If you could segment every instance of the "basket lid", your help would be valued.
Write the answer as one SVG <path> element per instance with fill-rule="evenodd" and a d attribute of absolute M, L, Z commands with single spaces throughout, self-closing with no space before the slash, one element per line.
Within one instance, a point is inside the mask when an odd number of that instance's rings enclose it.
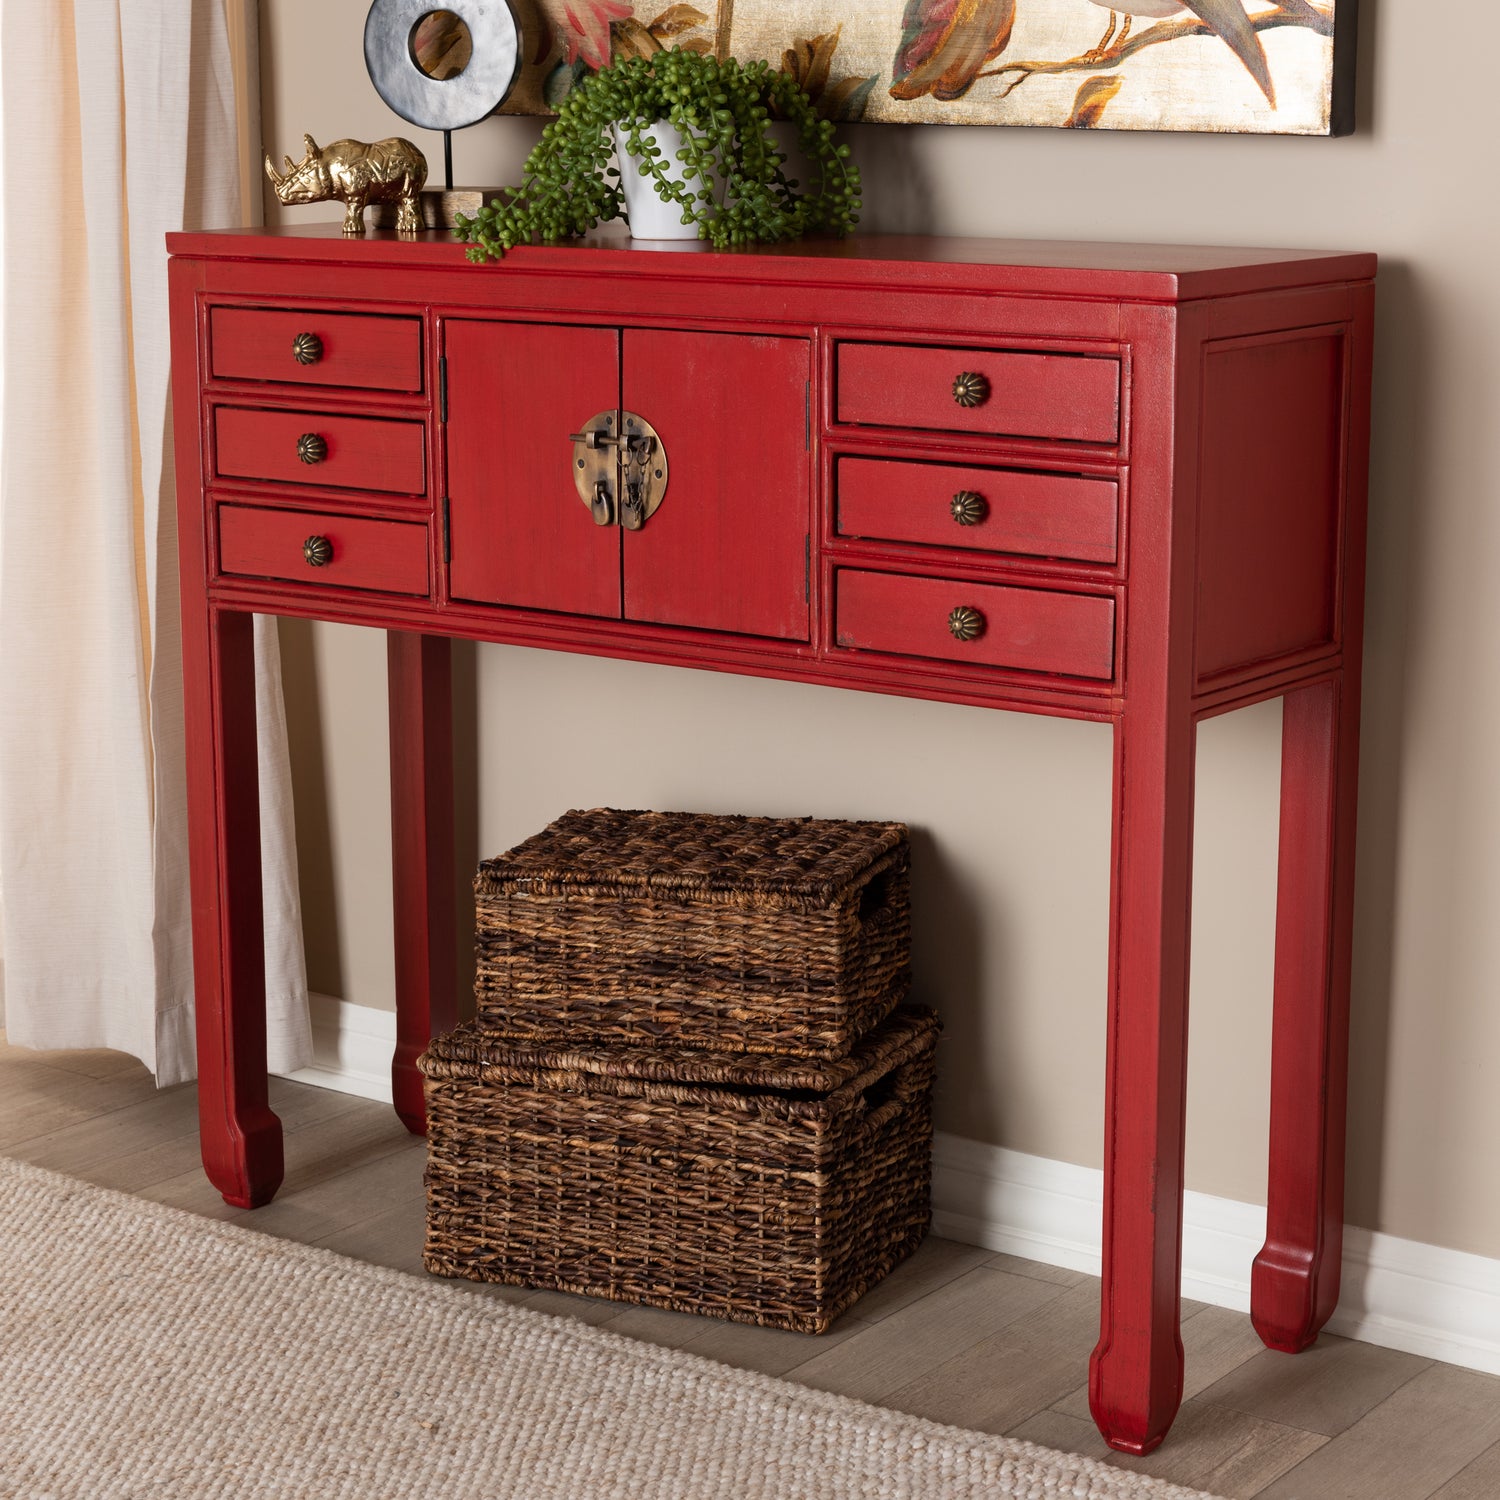
<path fill-rule="evenodd" d="M 715 1084 L 753 1092 L 828 1094 L 877 1068 L 921 1051 L 941 1028 L 935 1013 L 923 1007 L 902 1007 L 863 1039 L 848 1057 L 835 1061 L 652 1046 L 573 1046 L 562 1040 L 545 1043 L 515 1043 L 492 1036 L 478 1021 L 470 1021 L 432 1041 L 418 1063 L 427 1077 L 465 1076 L 483 1078 L 485 1069 L 577 1074 L 654 1083 Z"/>
<path fill-rule="evenodd" d="M 500 857 L 482 862 L 474 887 L 481 896 L 535 888 L 651 892 L 689 897 L 731 893 L 742 899 L 747 893 L 824 905 L 865 877 L 873 864 L 907 845 L 907 827 L 898 823 L 596 809 L 571 811 Z"/>

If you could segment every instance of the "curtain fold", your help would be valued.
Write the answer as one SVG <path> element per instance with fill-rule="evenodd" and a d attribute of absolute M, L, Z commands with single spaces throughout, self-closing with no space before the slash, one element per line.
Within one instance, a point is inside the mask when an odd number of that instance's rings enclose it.
<path fill-rule="evenodd" d="M 5 444 L 0 472 L 0 888 L 5 892 L 4 1005 L 9 1040 L 34 1047 L 113 1047 L 139 1056 L 165 1085 L 194 1075 L 179 609 L 170 417 L 165 232 L 240 223 L 243 159 L 234 43 L 253 35 L 254 9 L 242 0 L 36 0 L 3 9 L 6 290 Z M 257 651 L 270 1066 L 280 1072 L 306 1065 L 310 1052 L 284 719 L 274 622 L 258 620 Z"/>

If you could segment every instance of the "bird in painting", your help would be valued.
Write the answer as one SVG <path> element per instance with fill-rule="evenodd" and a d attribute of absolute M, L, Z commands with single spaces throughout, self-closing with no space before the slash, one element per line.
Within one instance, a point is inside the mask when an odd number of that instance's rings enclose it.
<path fill-rule="evenodd" d="M 1016 0 L 907 0 L 902 21 L 902 37 L 892 70 L 891 96 L 901 100 L 914 100 L 927 94 L 945 103 L 960 98 L 972 86 L 985 66 L 1000 56 L 1009 43 L 1015 22 Z"/>
<path fill-rule="evenodd" d="M 1274 108 L 1275 95 L 1268 62 L 1259 36 L 1239 0 L 1091 0 L 1097 5 L 1110 11 L 1109 26 L 1098 47 L 1087 56 L 1099 61 L 1124 43 L 1136 18 L 1165 19 L 1189 11 L 1200 19 L 1234 51 Z"/>

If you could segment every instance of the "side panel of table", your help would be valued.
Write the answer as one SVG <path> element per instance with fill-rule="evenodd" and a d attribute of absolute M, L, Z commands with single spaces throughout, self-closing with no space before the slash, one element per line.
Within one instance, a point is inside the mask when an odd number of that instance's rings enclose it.
<path fill-rule="evenodd" d="M 1367 466 L 1372 294 L 1366 287 L 1186 308 L 1176 317 L 1140 308 L 1131 326 L 1138 369 L 1125 710 L 1116 729 L 1101 1335 L 1090 1365 L 1090 1407 L 1112 1447 L 1145 1454 L 1162 1442 L 1180 1403 L 1184 1367 L 1179 1325 L 1195 726 L 1200 717 L 1275 696 L 1285 696 L 1267 1245 L 1257 1259 L 1252 1286 L 1252 1321 L 1269 1346 L 1296 1352 L 1311 1343 L 1336 1306 L 1340 1263 Z M 1288 374 L 1280 395 L 1297 413 L 1285 424 L 1262 424 L 1249 398 L 1268 349 Z M 1215 402 L 1210 367 L 1226 357 L 1244 362 L 1244 404 Z"/>
<path fill-rule="evenodd" d="M 1310 1345 L 1338 1305 L 1344 1222 L 1344 1176 L 1365 587 L 1370 410 L 1374 333 L 1374 290 L 1368 285 L 1350 291 L 1343 485 L 1347 501 L 1342 537 L 1338 616 L 1343 648 L 1339 675 L 1287 695 L 1285 706 L 1272 1066 L 1272 1099 L 1267 1239 L 1252 1273 L 1252 1319 L 1261 1338 L 1272 1348 L 1294 1353 Z"/>

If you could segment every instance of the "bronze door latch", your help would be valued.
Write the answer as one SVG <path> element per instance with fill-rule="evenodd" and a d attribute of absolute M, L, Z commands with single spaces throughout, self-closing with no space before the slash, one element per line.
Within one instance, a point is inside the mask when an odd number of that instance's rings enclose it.
<path fill-rule="evenodd" d="M 609 411 L 593 416 L 579 432 L 568 435 L 573 447 L 574 480 L 580 496 L 590 511 L 597 526 L 621 525 L 628 530 L 640 530 L 663 501 L 669 479 L 667 457 L 659 435 L 647 420 L 632 412 L 620 413 L 621 431 L 616 430 L 617 413 Z"/>

